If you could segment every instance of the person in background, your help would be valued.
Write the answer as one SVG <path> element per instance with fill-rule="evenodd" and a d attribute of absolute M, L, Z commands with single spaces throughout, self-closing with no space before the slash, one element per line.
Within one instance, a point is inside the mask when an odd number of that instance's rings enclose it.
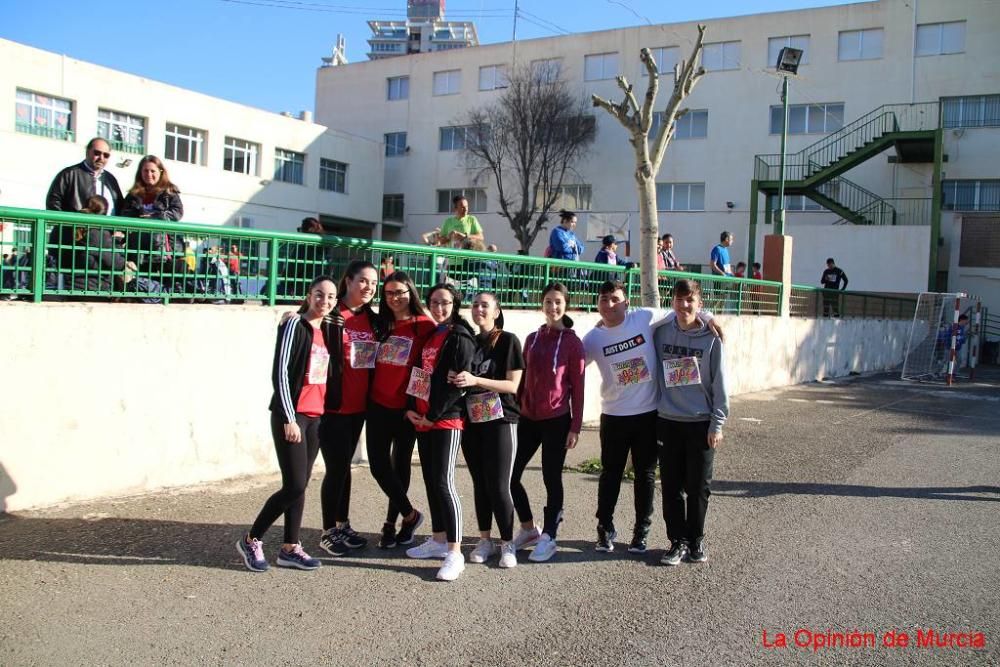
<path fill-rule="evenodd" d="M 542 292 L 542 308 L 546 323 L 526 337 L 524 357 L 525 368 L 518 394 L 521 410 L 521 417 L 518 424 L 518 446 L 511 483 L 512 498 L 522 527 L 514 539 L 516 550 L 537 543 L 528 558 L 535 563 L 549 560 L 557 551 L 556 536 L 563 515 L 564 499 L 562 472 L 568 450 L 576 446 L 582 426 L 585 382 L 584 370 L 586 361 L 583 345 L 572 328 L 574 321 L 565 313 L 569 303 L 569 290 L 562 283 L 550 283 Z M 523 473 L 540 446 L 542 450 L 541 464 L 546 496 L 541 530 L 535 525 L 528 495 L 521 481 Z"/>
<path fill-rule="evenodd" d="M 548 251 L 551 258 L 578 261 L 584 250 L 584 245 L 576 235 L 575 231 L 577 224 L 577 215 L 571 211 L 561 210 L 559 214 L 560 218 L 560 224 L 553 228 L 550 234 Z"/>
<path fill-rule="evenodd" d="M 71 228 L 74 234 L 74 247 L 71 262 L 73 269 L 71 285 L 74 291 L 83 292 L 110 292 L 115 286 L 115 279 L 118 278 L 119 286 L 130 279 L 136 268 L 135 264 L 126 260 L 116 246 L 111 231 L 107 228 L 77 225 Z M 89 198 L 79 212 L 99 216 L 107 215 L 108 203 L 103 197 L 96 195 Z M 108 295 L 97 296 L 70 296 L 70 300 L 84 300 L 93 301 Z"/>
<path fill-rule="evenodd" d="M 306 286 L 313 276 L 320 272 L 323 259 L 323 249 L 320 244 L 300 243 L 287 244 L 283 262 L 279 264 L 279 274 L 282 280 L 277 289 L 277 295 L 289 299 L 295 299 L 303 292 Z M 319 220 L 314 217 L 307 217 L 302 220 L 297 232 L 305 234 L 313 234 L 321 237 L 325 231 Z"/>
<path fill-rule="evenodd" d="M 685 271 L 684 266 L 679 263 L 673 251 L 674 243 L 673 236 L 669 233 L 665 233 L 660 240 L 660 250 L 658 256 L 658 266 L 659 270 Z M 662 261 L 662 267 L 659 266 Z"/>
<path fill-rule="evenodd" d="M 762 280 L 763 276 L 761 268 L 761 264 L 758 262 L 754 262 L 752 265 L 752 279 Z"/>
<path fill-rule="evenodd" d="M 745 278 L 747 266 L 745 262 L 741 261 L 737 263 L 733 276 L 737 278 Z"/>
<path fill-rule="evenodd" d="M 612 235 L 608 235 L 602 238 L 602 247 L 595 257 L 594 263 L 622 266 L 630 268 L 633 264 L 617 256 L 618 240 Z"/>
<path fill-rule="evenodd" d="M 469 204 L 465 196 L 459 195 L 453 198 L 453 216 L 447 218 L 441 227 L 439 235 L 443 244 L 456 248 L 462 248 L 467 240 L 476 239 L 484 242 L 484 236 L 482 228 L 477 218 L 469 213 Z"/>
<path fill-rule="evenodd" d="M 380 261 L 379 274 L 379 278 L 384 282 L 388 276 L 396 271 L 394 264 L 394 255 L 384 255 Z"/>
<path fill-rule="evenodd" d="M 720 234 L 720 243 L 713 247 L 711 253 L 711 265 L 712 273 L 716 275 L 732 276 L 733 272 L 730 258 L 729 249 L 733 240 L 733 236 L 729 231 L 725 231 Z"/>
<path fill-rule="evenodd" d="M 309 556 L 302 548 L 299 536 L 305 500 L 305 493 L 319 448 L 319 424 L 325 408 L 327 386 L 330 381 L 340 382 L 333 375 L 337 369 L 331 362 L 331 342 L 342 336 L 342 325 L 332 317 L 337 297 L 336 285 L 331 277 L 321 275 L 311 283 L 308 296 L 297 314 L 287 319 L 279 326 L 272 368 L 271 431 L 282 479 L 282 487 L 267 500 L 249 531 L 237 541 L 236 548 L 247 568 L 255 572 L 267 571 L 268 565 L 263 553 L 263 536 L 277 518 L 284 515 L 284 542 L 275 562 L 280 567 L 314 570 L 320 567 L 320 561 Z"/>
<path fill-rule="evenodd" d="M 239 295 L 242 291 L 240 283 L 241 264 L 243 256 L 237 245 L 231 243 L 227 260 L 229 272 L 229 278 L 231 285 L 233 295 Z"/>
<path fill-rule="evenodd" d="M 835 260 L 831 257 L 826 260 L 826 267 L 821 276 L 821 287 L 827 290 L 837 290 L 841 291 L 846 290 L 848 283 L 848 279 L 846 273 L 836 266 Z M 823 293 L 824 317 L 840 317 L 840 295 L 830 292 Z"/>
<path fill-rule="evenodd" d="M 122 216 L 153 220 L 178 221 L 182 219 L 184 211 L 178 188 L 171 181 L 162 161 L 154 155 L 147 155 L 140 160 L 135 176 L 135 182 L 125 197 L 121 212 Z M 183 275 L 187 265 L 183 255 L 184 239 L 180 234 L 139 230 L 129 232 L 126 241 L 130 256 L 144 273 L 151 274 L 168 289 L 173 286 L 175 276 Z"/>

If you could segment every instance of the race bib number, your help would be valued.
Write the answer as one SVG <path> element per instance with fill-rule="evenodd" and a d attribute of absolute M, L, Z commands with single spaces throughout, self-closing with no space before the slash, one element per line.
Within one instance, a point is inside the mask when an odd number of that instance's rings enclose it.
<path fill-rule="evenodd" d="M 374 368 L 378 347 L 378 343 L 374 341 L 352 341 L 350 349 L 350 367 L 356 369 L 369 369 Z"/>
<path fill-rule="evenodd" d="M 701 384 L 700 369 L 697 359 L 694 357 L 684 357 L 681 358 L 662 361 L 664 378 L 666 387 L 672 387 Z"/>
<path fill-rule="evenodd" d="M 326 384 L 330 358 L 329 352 L 324 345 L 313 344 L 311 348 L 309 366 L 309 371 L 307 384 L 313 385 Z"/>
<path fill-rule="evenodd" d="M 616 384 L 620 387 L 650 382 L 652 377 L 643 357 L 637 357 L 618 362 L 612 363 L 612 369 L 615 374 Z"/>
<path fill-rule="evenodd" d="M 504 415 L 501 399 L 497 392 L 481 392 L 483 393 L 470 394 L 466 396 L 467 411 L 470 422 L 475 423 L 482 423 L 502 419 Z"/>
<path fill-rule="evenodd" d="M 406 390 L 406 394 L 425 401 L 429 401 L 430 391 L 430 384 L 431 374 L 419 367 L 412 367 L 410 377 Z"/>
<path fill-rule="evenodd" d="M 390 336 L 388 339 L 380 344 L 377 355 L 377 361 L 380 363 L 399 366 L 404 366 L 408 365 L 413 343 L 412 339 L 406 337 L 394 336 Z"/>

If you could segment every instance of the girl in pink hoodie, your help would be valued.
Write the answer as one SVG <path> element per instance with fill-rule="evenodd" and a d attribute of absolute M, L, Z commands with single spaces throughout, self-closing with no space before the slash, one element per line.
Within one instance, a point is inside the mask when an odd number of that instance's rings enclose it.
<path fill-rule="evenodd" d="M 575 448 L 581 428 L 583 411 L 585 354 L 582 342 L 572 329 L 572 320 L 565 314 L 569 303 L 569 291 L 562 283 L 550 283 L 542 293 L 542 309 L 547 323 L 527 336 L 524 347 L 525 368 L 518 394 L 521 410 L 521 418 L 518 425 L 518 445 L 511 483 L 512 497 L 522 527 L 513 541 L 517 549 L 537 543 L 528 560 L 540 562 L 549 560 L 557 552 L 556 531 L 562 519 L 563 497 L 562 471 L 568 449 Z M 534 524 L 529 500 L 521 480 L 524 470 L 541 445 L 542 451 L 542 468 L 547 497 L 542 530 Z"/>

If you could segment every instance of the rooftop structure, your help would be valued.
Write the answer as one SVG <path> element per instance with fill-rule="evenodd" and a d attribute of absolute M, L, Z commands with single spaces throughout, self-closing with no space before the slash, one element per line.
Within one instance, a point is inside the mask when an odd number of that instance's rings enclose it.
<path fill-rule="evenodd" d="M 411 54 L 471 47 L 478 45 L 478 37 L 474 23 L 466 21 L 445 21 L 445 0 L 408 0 L 407 20 L 368 20 L 373 35 L 368 41 L 370 46 L 369 59 L 374 60 Z"/>

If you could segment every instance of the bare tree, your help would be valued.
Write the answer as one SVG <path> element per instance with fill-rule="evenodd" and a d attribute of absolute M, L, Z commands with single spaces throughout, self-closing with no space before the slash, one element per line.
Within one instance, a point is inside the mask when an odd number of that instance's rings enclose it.
<path fill-rule="evenodd" d="M 704 74 L 700 61 L 704 41 L 705 25 L 699 25 L 697 38 L 689 58 L 678 63 L 674 69 L 674 87 L 663 113 L 658 132 L 651 147 L 648 140 L 653 118 L 653 110 L 659 86 L 659 69 L 649 49 L 644 47 L 640 53 L 640 59 L 646 68 L 649 81 L 643 104 L 639 106 L 631 85 L 624 76 L 617 76 L 617 82 L 625 96 L 620 103 L 611 102 L 592 94 L 592 105 L 603 108 L 620 122 L 630 134 L 629 141 L 634 149 L 636 160 L 635 176 L 639 198 L 640 226 L 640 256 L 641 298 L 644 306 L 659 307 L 659 295 L 656 265 L 656 238 L 658 234 L 658 222 L 655 179 L 675 131 L 675 122 L 687 112 L 686 108 L 682 109 L 681 104 Z"/>
<path fill-rule="evenodd" d="M 523 254 L 527 254 L 536 237 L 547 221 L 548 214 L 558 199 L 564 180 L 587 155 L 596 135 L 596 124 L 585 99 L 573 95 L 555 70 L 534 70 L 527 64 L 510 71 L 506 89 L 494 103 L 468 112 L 461 122 L 468 127 L 464 152 L 468 166 L 493 176 L 499 195 L 500 215 L 507 219 Z"/>

